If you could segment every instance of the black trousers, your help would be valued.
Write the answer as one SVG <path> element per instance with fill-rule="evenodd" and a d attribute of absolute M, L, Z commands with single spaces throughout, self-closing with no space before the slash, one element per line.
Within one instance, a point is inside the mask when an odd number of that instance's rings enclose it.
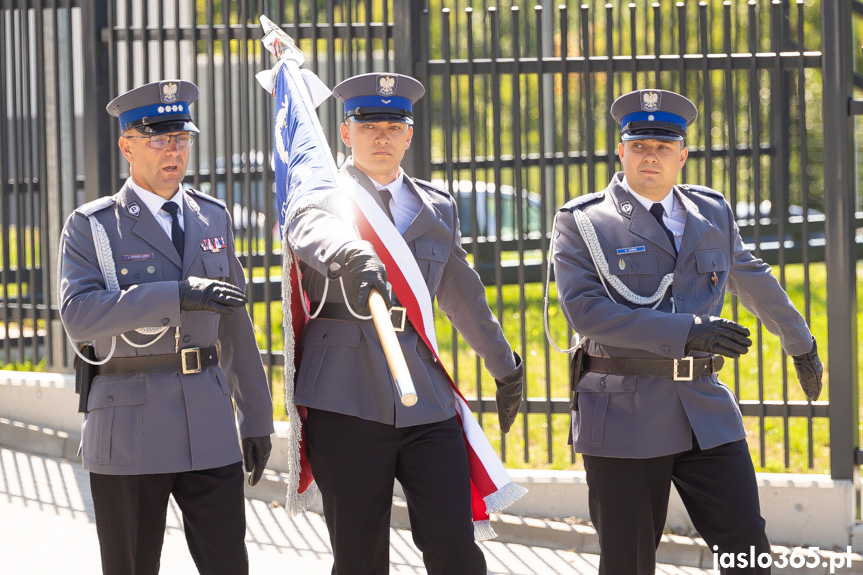
<path fill-rule="evenodd" d="M 188 547 L 199 572 L 204 575 L 243 575 L 249 572 L 245 542 L 245 507 L 242 464 L 238 462 L 224 467 L 179 473 L 136 475 L 110 475 L 91 473 L 90 480 L 104 575 L 156 575 L 159 570 L 169 497 L 173 495 L 182 513 Z"/>
<path fill-rule="evenodd" d="M 389 532 L 394 478 L 398 479 L 405 492 L 414 542 L 421 552 L 428 575 L 487 575 L 485 556 L 474 541 L 467 453 L 461 427 L 455 417 L 443 422 L 402 428 L 317 409 L 309 409 L 306 423 L 308 458 L 323 500 L 324 513 L 334 554 L 333 575 L 385 575 L 389 573 Z"/>
<path fill-rule="evenodd" d="M 771 550 L 765 532 L 765 522 L 761 515 L 755 474 L 746 441 L 742 440 L 702 451 L 697 444 L 689 451 L 662 457 L 646 459 L 626 459 L 584 455 L 589 494 L 589 512 L 600 539 L 601 556 L 599 574 L 604 575 L 642 575 L 655 573 L 655 554 L 665 525 L 671 483 L 675 485 L 695 527 L 714 553 L 748 552 L 753 545 L 756 555 Z M 734 568 L 720 571 L 729 574 L 769 574 L 770 569 L 756 568 Z"/>

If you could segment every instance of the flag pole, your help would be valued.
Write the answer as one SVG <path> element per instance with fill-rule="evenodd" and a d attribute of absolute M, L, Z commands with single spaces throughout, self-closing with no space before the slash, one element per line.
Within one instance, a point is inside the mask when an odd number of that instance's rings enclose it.
<path fill-rule="evenodd" d="M 417 401 L 416 390 L 393 326 L 389 311 L 381 294 L 372 288 L 369 298 L 370 311 L 385 355 L 402 404 L 409 407 L 415 405 Z M 264 34 L 262 41 L 267 49 L 278 57 L 299 86 L 306 86 L 305 81 L 300 73 L 299 66 L 303 60 L 302 52 L 298 49 L 291 38 L 278 26 L 261 14 L 260 19 Z M 308 120 L 312 123 L 311 130 L 322 135 L 318 118 L 314 113 L 310 113 Z M 302 96 L 314 107 L 310 93 L 303 93 Z M 289 211 L 280 207 L 280 215 L 287 216 Z M 336 172 L 334 163 L 331 171 Z M 335 172 L 332 179 L 337 180 Z"/>

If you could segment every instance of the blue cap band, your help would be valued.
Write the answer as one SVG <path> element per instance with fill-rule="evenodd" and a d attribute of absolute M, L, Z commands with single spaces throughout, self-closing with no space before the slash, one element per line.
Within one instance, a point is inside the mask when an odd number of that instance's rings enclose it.
<path fill-rule="evenodd" d="M 405 111 L 412 114 L 412 103 L 409 98 L 394 96 L 386 97 L 375 95 L 369 96 L 361 96 L 347 99 L 344 103 L 344 108 L 346 112 L 360 108 L 391 108 L 395 111 Z"/>
<path fill-rule="evenodd" d="M 653 112 L 639 111 L 627 115 L 622 118 L 620 123 L 623 128 L 632 122 L 662 122 L 675 124 L 680 126 L 681 129 L 685 134 L 687 126 L 685 119 L 679 115 L 668 112 L 658 111 Z"/>
<path fill-rule="evenodd" d="M 185 119 L 176 117 L 179 113 L 191 121 L 191 116 L 188 102 L 175 102 L 171 104 L 153 104 L 132 109 L 120 114 L 119 117 L 121 128 L 124 132 L 129 124 L 148 118 L 150 123 L 155 123 L 160 122 L 159 116 L 164 116 L 166 120 L 170 120 Z"/>

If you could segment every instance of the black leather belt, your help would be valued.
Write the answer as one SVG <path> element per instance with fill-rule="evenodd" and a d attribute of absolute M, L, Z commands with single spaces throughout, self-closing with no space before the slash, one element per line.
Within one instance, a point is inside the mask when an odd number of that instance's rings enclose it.
<path fill-rule="evenodd" d="M 586 355 L 584 371 L 614 375 L 625 375 L 667 377 L 677 381 L 691 381 L 694 377 L 711 375 L 719 372 L 724 364 L 724 357 L 717 355 L 700 358 L 695 358 L 688 356 L 679 360 L 675 359 L 612 358 L 600 356 Z"/>
<path fill-rule="evenodd" d="M 314 317 L 319 318 L 332 319 L 362 323 L 373 323 L 373 319 L 361 319 L 354 316 L 345 304 L 333 302 L 325 302 L 319 313 Z M 390 308 L 390 316 L 394 331 L 399 332 L 404 331 L 406 325 L 410 325 L 407 319 L 406 308 L 399 306 L 394 306 Z M 310 312 L 314 314 L 318 310 L 319 303 L 310 303 Z"/>
<path fill-rule="evenodd" d="M 210 367 L 218 365 L 218 354 L 216 346 L 204 349 L 198 348 L 185 349 L 176 354 L 167 354 L 137 357 L 123 357 L 113 358 L 106 363 L 97 367 L 99 375 L 122 375 L 144 373 L 178 372 L 184 374 L 194 374 Z"/>

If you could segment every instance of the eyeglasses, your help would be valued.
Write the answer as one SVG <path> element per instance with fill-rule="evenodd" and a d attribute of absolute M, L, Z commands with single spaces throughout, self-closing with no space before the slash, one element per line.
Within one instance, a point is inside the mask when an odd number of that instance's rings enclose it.
<path fill-rule="evenodd" d="M 178 149 L 185 149 L 191 146 L 195 138 L 194 134 L 186 133 L 181 134 L 146 136 L 125 136 L 126 138 L 133 139 L 147 139 L 150 147 L 154 149 L 165 149 L 170 145 L 172 138 L 175 140 Z"/>

